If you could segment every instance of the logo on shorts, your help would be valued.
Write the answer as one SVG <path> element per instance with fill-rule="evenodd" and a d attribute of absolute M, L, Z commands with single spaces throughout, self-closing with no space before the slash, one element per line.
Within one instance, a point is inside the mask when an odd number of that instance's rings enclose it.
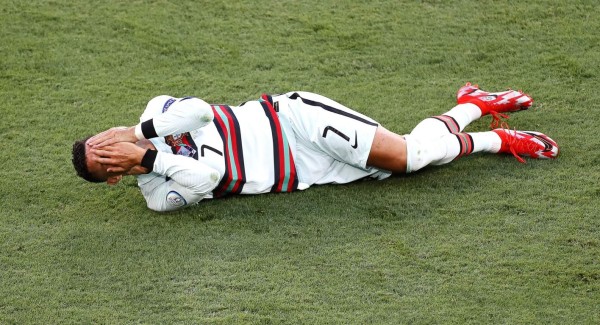
<path fill-rule="evenodd" d="M 350 146 L 355 149 L 356 149 L 358 145 L 357 142 L 357 131 L 355 131 L 355 134 L 354 145 Z"/>
<path fill-rule="evenodd" d="M 166 198 L 167 202 L 171 205 L 175 207 L 179 207 L 183 206 L 187 204 L 186 200 L 177 192 L 175 191 L 171 191 L 167 194 Z"/>

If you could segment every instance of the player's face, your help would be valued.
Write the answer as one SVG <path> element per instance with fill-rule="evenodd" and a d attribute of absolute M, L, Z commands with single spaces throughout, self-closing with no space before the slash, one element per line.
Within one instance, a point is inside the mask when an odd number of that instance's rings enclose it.
<path fill-rule="evenodd" d="M 89 172 L 97 178 L 101 180 L 109 182 L 109 184 L 118 182 L 121 178 L 123 174 L 121 173 L 108 172 L 107 170 L 110 166 L 99 163 L 95 160 L 98 156 L 94 153 L 86 149 L 86 161 L 87 167 Z"/>

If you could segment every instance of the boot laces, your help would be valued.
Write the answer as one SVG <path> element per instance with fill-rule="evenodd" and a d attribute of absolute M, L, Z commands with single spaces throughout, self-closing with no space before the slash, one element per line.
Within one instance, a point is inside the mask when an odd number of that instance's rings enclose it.
<path fill-rule="evenodd" d="M 501 122 L 501 127 L 509 136 L 507 140 L 507 146 L 510 151 L 517 160 L 521 163 L 527 163 L 518 153 L 525 153 L 530 155 L 539 149 L 539 145 L 532 141 L 525 139 L 518 138 L 516 129 L 511 130 L 506 122 Z"/>
<path fill-rule="evenodd" d="M 509 119 L 509 115 L 501 113 L 491 110 L 489 112 L 492 117 L 492 121 L 489 128 L 494 129 L 499 127 L 504 128 L 505 125 L 507 129 L 508 128 L 508 124 L 506 122 L 502 121 L 502 118 L 507 119 Z"/>

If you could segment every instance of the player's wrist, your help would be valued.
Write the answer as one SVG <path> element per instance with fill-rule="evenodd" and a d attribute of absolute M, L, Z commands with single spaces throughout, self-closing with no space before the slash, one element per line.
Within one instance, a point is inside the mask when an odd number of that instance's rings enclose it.
<path fill-rule="evenodd" d="M 140 161 L 139 165 L 140 165 L 145 168 L 150 172 L 154 169 L 154 164 L 156 160 L 158 153 L 158 151 L 150 149 L 147 149 L 144 153 Z"/>
<path fill-rule="evenodd" d="M 129 126 L 131 127 L 127 127 L 123 132 L 123 141 L 128 142 L 134 143 L 140 140 L 141 139 L 138 139 L 135 129 L 136 131 L 136 126 Z"/>

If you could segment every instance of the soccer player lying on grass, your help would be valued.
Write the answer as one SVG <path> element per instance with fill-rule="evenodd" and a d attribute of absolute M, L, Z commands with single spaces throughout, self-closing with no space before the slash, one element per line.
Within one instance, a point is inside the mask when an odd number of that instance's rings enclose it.
<path fill-rule="evenodd" d="M 486 92 L 468 83 L 458 90 L 456 106 L 444 114 L 428 118 L 419 123 L 410 134 L 402 136 L 389 131 L 371 119 L 321 95 L 299 91 L 273 96 L 263 95 L 261 99 L 244 103 L 239 106 L 211 105 L 195 97 L 177 98 L 162 96 L 152 98 L 136 126 L 111 128 L 90 138 L 77 141 L 73 146 L 73 163 L 78 175 L 91 182 L 118 183 L 124 175 L 136 175 L 139 186 L 149 208 L 158 211 L 168 211 L 194 204 L 206 198 L 216 198 L 231 194 L 253 194 L 302 190 L 314 184 L 347 183 L 366 177 L 384 179 L 394 173 L 412 173 L 428 165 L 441 165 L 475 152 L 510 153 L 523 163 L 522 155 L 534 158 L 555 158 L 559 151 L 557 143 L 542 133 L 498 128 L 488 132 L 462 133 L 463 129 L 470 123 L 484 115 L 493 114 L 495 127 L 503 113 L 529 109 L 533 99 L 521 92 L 511 90 L 495 93 Z"/>

